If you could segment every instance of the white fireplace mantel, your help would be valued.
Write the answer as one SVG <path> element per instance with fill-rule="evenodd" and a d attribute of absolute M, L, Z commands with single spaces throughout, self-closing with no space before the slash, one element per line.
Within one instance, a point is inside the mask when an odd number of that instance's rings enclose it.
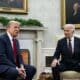
<path fill-rule="evenodd" d="M 26 27 L 21 27 L 20 30 L 23 31 L 29 30 L 36 31 L 43 31 L 47 29 L 48 28 L 44 27 L 32 26 L 27 27 L 25 26 Z M 0 30 L 3 30 L 7 28 L 5 27 L 1 27 L 0 25 Z"/>

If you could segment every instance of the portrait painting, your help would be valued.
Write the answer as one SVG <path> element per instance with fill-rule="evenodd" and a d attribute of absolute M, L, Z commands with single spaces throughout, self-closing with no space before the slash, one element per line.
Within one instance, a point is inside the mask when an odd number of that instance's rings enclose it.
<path fill-rule="evenodd" d="M 80 0 L 60 0 L 62 1 L 61 4 L 61 26 L 63 29 L 64 24 L 74 24 L 76 27 L 76 29 L 80 28 Z"/>
<path fill-rule="evenodd" d="M 12 13 L 27 13 L 27 9 L 28 3 L 27 5 L 27 0 L 0 0 L 0 12 L 4 12 L 7 13 L 5 12 Z"/>

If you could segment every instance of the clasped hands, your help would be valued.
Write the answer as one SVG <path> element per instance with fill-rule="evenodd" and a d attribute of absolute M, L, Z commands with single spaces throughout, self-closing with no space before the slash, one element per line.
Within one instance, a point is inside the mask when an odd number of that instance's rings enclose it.
<path fill-rule="evenodd" d="M 23 66 L 19 67 L 21 68 L 16 67 L 16 68 L 18 71 L 19 76 L 24 79 L 26 78 L 26 74 L 25 70 Z"/>

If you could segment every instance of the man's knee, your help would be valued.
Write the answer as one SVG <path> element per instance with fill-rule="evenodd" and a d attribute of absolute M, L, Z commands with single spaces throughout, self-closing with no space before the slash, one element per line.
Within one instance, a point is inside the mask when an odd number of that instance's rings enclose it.
<path fill-rule="evenodd" d="M 15 77 L 15 79 L 18 75 L 18 70 L 17 72 L 16 68 L 9 68 L 6 72 L 6 76 L 13 78 Z"/>
<path fill-rule="evenodd" d="M 35 74 L 36 72 L 36 68 L 33 66 L 31 66 L 32 73 Z"/>
<path fill-rule="evenodd" d="M 25 65 L 26 72 L 27 76 L 29 74 L 32 78 L 34 76 L 36 72 L 36 68 L 33 66 L 29 65 Z"/>

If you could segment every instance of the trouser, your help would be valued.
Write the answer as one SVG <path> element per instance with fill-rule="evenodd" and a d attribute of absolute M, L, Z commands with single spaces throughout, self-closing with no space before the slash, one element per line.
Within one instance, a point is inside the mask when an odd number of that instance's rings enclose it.
<path fill-rule="evenodd" d="M 32 80 L 33 76 L 35 75 L 36 71 L 35 67 L 27 65 L 24 65 L 24 66 L 26 70 L 26 76 L 27 74 L 26 80 Z"/>
<path fill-rule="evenodd" d="M 12 68 L 11 66 L 8 70 L 3 73 L 3 75 L 5 78 L 5 80 L 16 80 L 19 75 L 17 70 L 15 69 L 17 68 Z M 24 79 L 22 80 L 32 80 L 33 77 L 36 72 L 36 71 L 35 67 L 28 65 L 24 65 L 26 72 L 27 77 Z"/>

